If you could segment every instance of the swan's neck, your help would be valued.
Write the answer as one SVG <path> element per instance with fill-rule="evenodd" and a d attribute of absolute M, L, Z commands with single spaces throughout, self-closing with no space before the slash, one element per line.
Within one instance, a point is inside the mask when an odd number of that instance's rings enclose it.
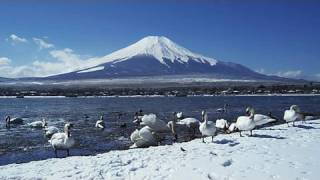
<path fill-rule="evenodd" d="M 7 116 L 5 120 L 6 122 L 6 124 L 10 124 L 11 117 L 9 116 Z"/>
<path fill-rule="evenodd" d="M 206 125 L 208 121 L 208 117 L 206 112 L 203 116 L 203 121 Z"/>
<path fill-rule="evenodd" d="M 67 127 L 66 129 L 65 127 L 65 131 L 64 129 L 66 135 L 68 136 L 66 137 L 70 137 L 70 132 Z"/>
<path fill-rule="evenodd" d="M 254 120 L 254 113 L 250 113 L 249 119 Z"/>

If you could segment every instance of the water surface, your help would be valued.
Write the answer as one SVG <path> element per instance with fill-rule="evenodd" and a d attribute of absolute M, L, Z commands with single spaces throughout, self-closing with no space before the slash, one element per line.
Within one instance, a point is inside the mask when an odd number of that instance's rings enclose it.
<path fill-rule="evenodd" d="M 0 117 L 4 117 L 0 122 L 0 165 L 15 163 L 27 162 L 35 160 L 45 159 L 55 157 L 52 149 L 43 134 L 43 130 L 32 129 L 25 125 L 14 126 L 9 129 L 6 128 L 4 119 L 5 115 L 9 115 L 13 117 L 22 117 L 26 123 L 40 120 L 45 117 L 49 125 L 54 125 L 63 130 L 65 122 L 72 122 L 74 126 L 72 133 L 77 142 L 76 147 L 71 150 L 71 155 L 92 155 L 113 150 L 127 149 L 132 144 L 129 139 L 131 133 L 136 129 L 136 125 L 132 123 L 134 112 L 141 109 L 146 113 L 155 113 L 163 120 L 168 121 L 172 119 L 172 112 L 177 111 L 183 111 L 185 116 L 190 117 L 200 118 L 201 110 L 206 109 L 209 113 L 209 120 L 215 120 L 218 118 L 224 118 L 230 121 L 234 120 L 237 116 L 242 115 L 246 106 L 253 106 L 257 113 L 266 114 L 271 111 L 274 116 L 281 118 L 283 115 L 283 111 L 293 104 L 299 105 L 304 112 L 319 112 L 320 96 L 251 96 L 217 96 L 215 97 L 124 97 L 102 98 L 48 98 L 0 99 Z M 94 128 L 95 122 L 103 113 L 107 128 L 103 131 Z M 215 112 L 217 108 L 223 107 L 224 104 L 229 104 L 228 112 L 223 114 Z M 122 123 L 127 123 L 127 128 L 119 127 Z M 61 156 L 64 156 L 64 152 L 61 152 Z M 85 119 L 85 114 L 89 117 Z M 119 118 L 119 114 L 123 115 Z"/>

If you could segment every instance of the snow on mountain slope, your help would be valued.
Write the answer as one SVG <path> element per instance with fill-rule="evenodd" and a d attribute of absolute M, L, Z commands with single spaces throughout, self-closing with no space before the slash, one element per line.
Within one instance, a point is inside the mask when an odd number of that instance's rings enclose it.
<path fill-rule="evenodd" d="M 99 67 L 95 67 L 83 70 L 76 72 L 79 73 L 83 73 L 92 72 L 99 71 L 104 69 L 104 66 L 97 66 Z"/>
<path fill-rule="evenodd" d="M 187 49 L 175 43 L 169 39 L 165 37 L 161 36 L 147 36 L 139 41 L 125 48 L 119 50 L 113 53 L 102 58 L 102 61 L 107 62 L 111 62 L 115 60 L 115 63 L 123 61 L 132 57 L 141 55 L 152 56 L 156 58 L 161 63 L 168 66 L 164 59 L 168 59 L 172 62 L 177 61 L 181 63 L 187 63 L 190 59 L 194 59 L 195 61 L 203 63 L 207 62 L 212 66 L 216 64 L 217 60 L 207 57 L 194 53 Z"/>
<path fill-rule="evenodd" d="M 204 75 L 208 75 L 216 79 L 227 79 L 250 80 L 284 81 L 289 80 L 283 78 L 267 76 L 253 71 L 245 66 L 236 63 L 219 61 L 218 60 L 194 53 L 187 49 L 162 36 L 148 36 L 131 45 L 100 58 L 96 58 L 92 59 L 91 66 L 72 72 L 46 77 L 43 79 L 60 80 L 98 79 L 126 77 L 159 76 L 172 75 L 195 75 L 199 76 Z"/>

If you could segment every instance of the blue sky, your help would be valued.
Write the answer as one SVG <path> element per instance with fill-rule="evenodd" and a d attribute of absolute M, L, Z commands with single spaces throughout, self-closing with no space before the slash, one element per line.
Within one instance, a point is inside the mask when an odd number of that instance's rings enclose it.
<path fill-rule="evenodd" d="M 165 36 L 177 43 L 195 52 L 224 61 L 229 61 L 242 64 L 254 70 L 267 74 L 275 74 L 290 77 L 320 78 L 320 1 L 279 0 L 259 1 L 231 1 L 223 0 L 211 1 L 207 0 L 199 1 L 180 1 L 176 0 L 170 1 L 88 1 L 35 1 L 9 0 L 0 2 L 0 76 L 12 77 L 27 76 L 40 76 L 59 73 L 64 66 L 67 70 L 72 70 L 72 63 L 77 64 L 89 58 L 100 57 L 131 44 L 148 35 L 158 35 Z"/>

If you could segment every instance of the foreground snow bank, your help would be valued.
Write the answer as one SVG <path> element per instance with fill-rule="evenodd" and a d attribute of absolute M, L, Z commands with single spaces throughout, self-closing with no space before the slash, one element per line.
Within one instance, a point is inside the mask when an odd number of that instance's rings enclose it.
<path fill-rule="evenodd" d="M 149 179 L 232 179 L 237 180 L 242 179 L 246 180 L 251 179 L 315 179 L 319 179 L 320 156 L 319 152 L 320 146 L 320 120 L 313 120 L 295 127 L 287 127 L 287 125 L 280 125 L 259 130 L 254 130 L 254 137 L 239 137 L 238 133 L 226 135 L 218 135 L 215 139 L 214 143 L 202 143 L 199 138 L 190 142 L 158 147 L 152 147 L 144 149 L 132 149 L 124 151 L 114 151 L 95 156 L 81 157 L 72 157 L 60 159 L 51 159 L 21 164 L 13 164 L 0 167 L 0 179 L 18 178 L 27 179 L 41 178 L 48 179 Z M 211 138 L 206 139 L 208 142 Z"/>

